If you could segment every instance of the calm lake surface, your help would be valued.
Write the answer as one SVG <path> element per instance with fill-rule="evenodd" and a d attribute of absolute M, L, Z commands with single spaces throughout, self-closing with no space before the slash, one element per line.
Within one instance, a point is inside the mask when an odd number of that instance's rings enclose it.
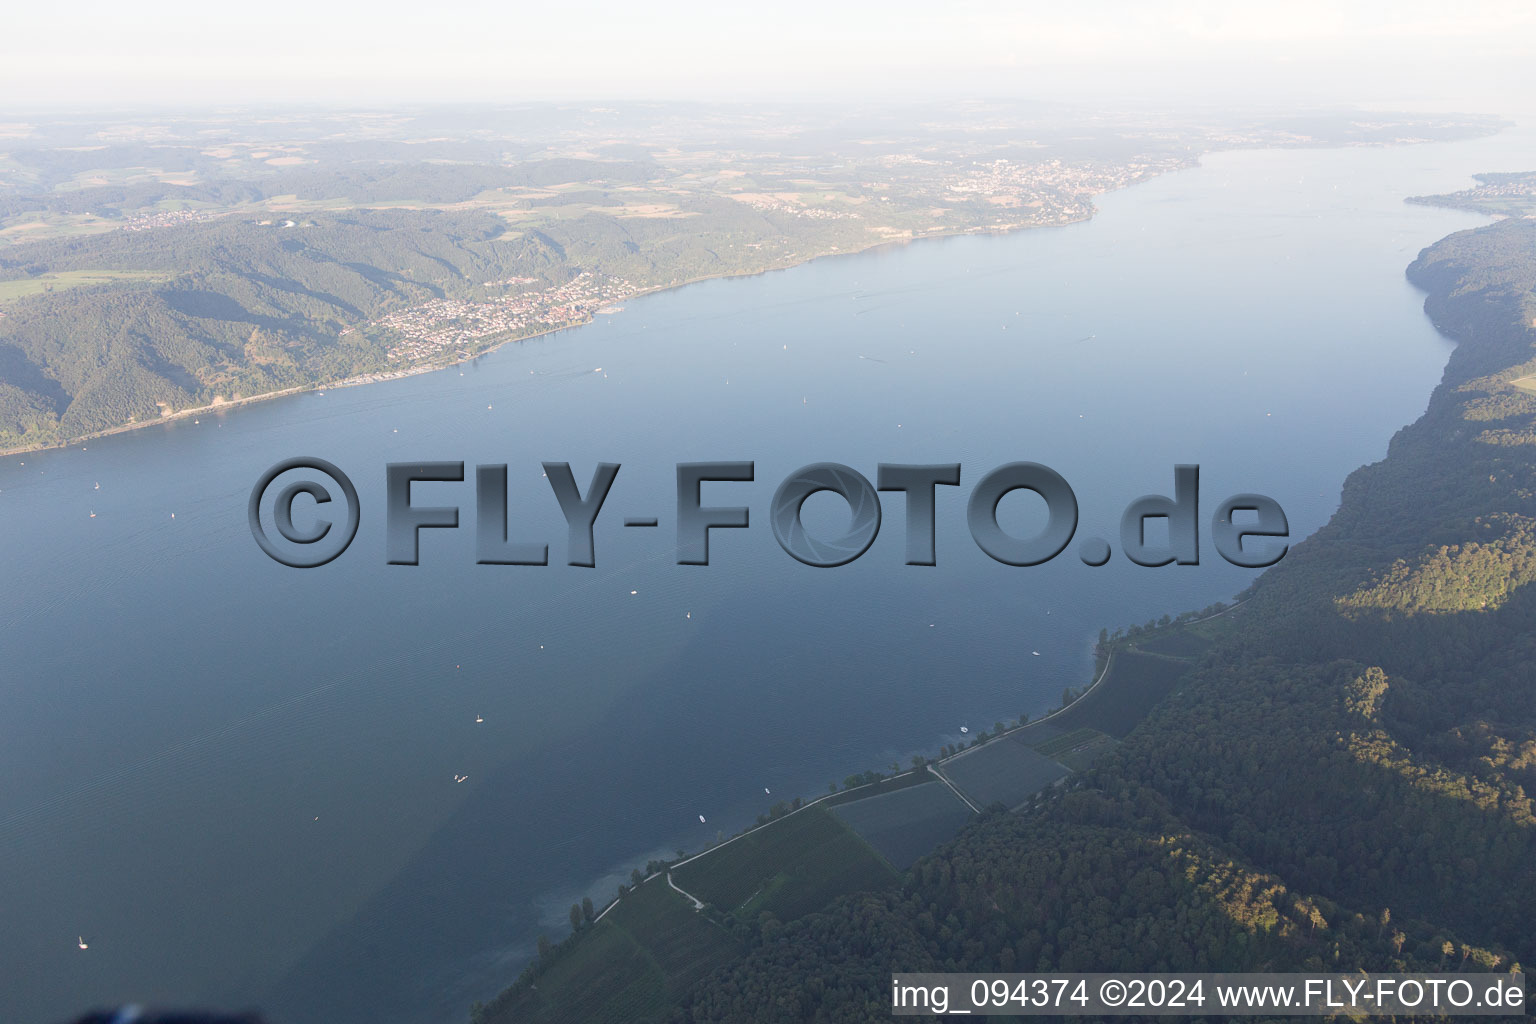
<path fill-rule="evenodd" d="M 1280 501 L 1298 538 L 1332 514 L 1343 478 L 1422 411 L 1448 353 L 1402 273 L 1420 248 L 1481 218 L 1402 203 L 1403 196 L 1464 188 L 1471 172 L 1530 169 L 1531 136 L 1513 132 L 1486 141 L 1401 148 L 1232 153 L 1101 200 L 1093 222 L 1008 236 L 933 241 L 648 296 L 589 326 L 502 349 L 470 365 L 399 381 L 299 396 L 0 462 L 0 636 L 0 1017 L 31 1024 L 115 1000 L 260 1006 L 278 1023 L 454 1022 L 515 977 L 541 932 L 560 938 L 573 900 L 605 902 L 634 866 L 737 830 L 777 798 L 825 792 L 829 781 L 959 739 L 959 730 L 1044 711 L 1088 679 L 1097 631 L 1231 598 L 1254 577 L 1219 560 L 1205 536 L 1200 567 L 1083 566 L 1072 547 L 1047 566 L 1011 569 L 984 557 L 965 532 L 965 500 L 983 473 L 1009 460 L 1042 461 L 1073 484 L 1082 511 L 1078 536 L 1116 538 L 1120 510 L 1139 494 L 1171 492 L 1176 462 L 1202 465 L 1202 520 L 1228 494 L 1256 490 Z M 905 567 L 903 498 L 885 494 L 885 525 L 870 552 L 842 569 L 811 570 L 780 550 L 767 523 L 768 500 L 788 472 L 811 461 L 841 461 L 874 478 L 878 462 L 962 462 L 962 487 L 938 489 L 938 567 Z M 462 529 L 422 533 L 420 567 L 385 565 L 383 464 L 411 459 L 509 463 L 513 536 L 550 542 L 549 568 L 475 566 L 473 483 L 418 485 L 416 503 L 460 505 Z M 247 493 L 267 466 L 293 455 L 319 455 L 349 472 L 361 492 L 362 527 L 349 552 L 319 571 L 288 570 L 262 555 L 246 528 Z M 750 506 L 753 527 L 713 533 L 710 567 L 674 565 L 674 463 L 710 459 L 756 460 L 755 483 L 705 485 L 705 504 Z M 623 464 L 597 525 L 595 570 L 566 567 L 564 524 L 540 461 L 569 461 L 583 489 L 598 460 Z M 807 524 L 832 533 L 847 517 L 827 495 L 807 503 Z M 1002 523 L 1022 533 L 1041 520 L 1025 494 L 1002 506 Z M 629 515 L 658 515 L 660 530 L 624 530 Z"/>

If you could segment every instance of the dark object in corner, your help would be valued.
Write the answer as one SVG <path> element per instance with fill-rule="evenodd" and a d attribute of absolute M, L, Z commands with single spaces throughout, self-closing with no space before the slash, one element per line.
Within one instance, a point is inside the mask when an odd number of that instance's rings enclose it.
<path fill-rule="evenodd" d="M 128 1006 L 115 1010 L 94 1011 L 75 1020 L 70 1024 L 266 1024 L 263 1018 L 254 1013 L 228 1014 L 193 1011 L 147 1011 L 135 1006 Z"/>

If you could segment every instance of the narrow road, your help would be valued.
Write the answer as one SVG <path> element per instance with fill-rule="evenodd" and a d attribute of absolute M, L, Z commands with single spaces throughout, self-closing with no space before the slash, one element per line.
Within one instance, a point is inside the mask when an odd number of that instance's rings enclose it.
<path fill-rule="evenodd" d="M 1065 711 L 1073 705 L 1069 705 L 1052 711 L 1038 719 L 1006 730 L 992 739 L 1036 728 Z M 1107 676 L 1114 660 L 1114 653 L 1112 650 L 1099 674 L 1090 684 L 1072 703 L 1075 704 L 1092 693 Z M 982 749 L 986 744 L 973 744 L 947 757 L 938 759 L 931 764 L 944 764 Z"/>
<path fill-rule="evenodd" d="M 974 804 L 933 764 L 929 764 L 928 768 L 931 773 L 941 781 L 960 799 L 970 808 L 972 812 L 980 813 L 980 809 Z"/>
<path fill-rule="evenodd" d="M 835 795 L 840 796 L 851 791 L 835 794 L 825 794 L 804 802 L 797 808 L 782 817 L 742 832 L 722 842 L 676 862 L 671 867 L 680 867 L 713 853 L 745 837 L 814 806 Z M 968 747 L 948 757 L 927 763 L 924 768 L 947 787 L 974 813 L 981 813 L 980 809 L 940 771 L 939 765 L 978 750 L 982 745 Z M 1098 675 L 1079 696 L 1079 700 L 1091 693 L 1107 677 L 1114 662 L 1113 650 Z M 690 893 L 680 888 L 672 880 L 669 869 L 664 874 L 669 887 L 689 900 L 697 911 L 702 910 L 705 904 Z M 1041 718 L 1005 731 L 1006 734 L 1023 731 L 1043 723 L 1066 708 L 1054 710 Z M 1221 611 L 1202 619 L 1192 620 L 1185 624 L 1191 624 L 1220 616 L 1244 603 L 1237 602 Z M 622 900 L 614 899 L 593 920 L 598 922 Z M 654 874 L 644 879 L 641 884 L 649 883 L 654 878 Z M 898 778 L 910 772 L 899 772 L 894 778 Z M 854 789 L 872 788 L 873 784 Z"/>
<path fill-rule="evenodd" d="M 704 907 L 704 903 L 689 893 L 674 884 L 669 871 L 666 875 L 666 879 L 668 886 L 688 899 L 693 903 L 695 911 L 701 911 Z"/>

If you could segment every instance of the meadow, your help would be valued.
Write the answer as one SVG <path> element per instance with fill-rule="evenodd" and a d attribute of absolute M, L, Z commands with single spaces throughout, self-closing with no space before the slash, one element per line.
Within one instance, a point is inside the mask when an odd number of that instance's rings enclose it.
<path fill-rule="evenodd" d="M 170 279 L 170 274 L 155 271 L 103 270 L 77 270 L 43 274 L 10 280 L 0 281 L 0 305 L 15 301 L 28 296 L 68 290 L 89 285 L 138 283 L 159 283 Z"/>

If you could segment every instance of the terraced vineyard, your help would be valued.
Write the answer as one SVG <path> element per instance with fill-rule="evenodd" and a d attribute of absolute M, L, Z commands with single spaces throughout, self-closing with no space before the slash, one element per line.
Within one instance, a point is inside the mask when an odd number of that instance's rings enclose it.
<path fill-rule="evenodd" d="M 948 787 L 922 772 L 931 781 L 874 795 L 838 806 L 834 813 L 856 831 L 898 869 L 905 870 L 916 860 L 956 834 L 973 815 L 970 810 Z"/>
<path fill-rule="evenodd" d="M 821 908 L 839 895 L 854 891 L 882 888 L 895 882 L 897 874 L 867 843 L 820 805 L 805 809 L 752 832 L 713 853 L 673 871 L 675 884 L 721 910 L 751 919 L 764 910 L 786 920 Z"/>
<path fill-rule="evenodd" d="M 510 988 L 476 1017 L 482 1024 L 508 1024 L 515 1022 L 580 1021 L 596 1024 L 628 1024 L 661 1015 L 689 985 L 741 952 L 735 939 L 666 886 L 664 879 L 656 878 L 634 890 L 531 982 Z"/>
<path fill-rule="evenodd" d="M 1084 727 L 1032 745 L 1037 752 L 1075 771 L 1085 770 L 1095 760 L 1114 746 L 1116 742 L 1113 738 L 1097 730 Z"/>

